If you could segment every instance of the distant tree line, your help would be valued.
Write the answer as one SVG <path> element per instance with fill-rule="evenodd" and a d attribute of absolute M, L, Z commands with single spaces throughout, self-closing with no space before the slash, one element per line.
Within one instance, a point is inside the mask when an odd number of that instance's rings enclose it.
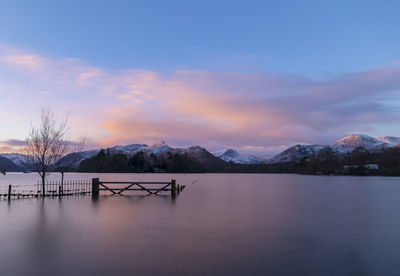
<path fill-rule="evenodd" d="M 297 172 L 298 164 L 294 163 L 262 164 L 238 164 L 231 162 L 215 162 L 215 160 L 209 160 L 201 162 L 194 157 L 190 157 L 186 154 L 176 154 L 168 153 L 164 156 L 158 157 L 154 154 L 146 155 L 142 150 L 129 157 L 123 154 L 110 154 L 109 150 L 102 149 L 96 156 L 83 160 L 80 164 L 78 171 L 83 172 L 116 173 L 157 173 L 161 172 L 174 173 L 202 173 L 206 172 L 217 173 L 293 173 Z"/>
<path fill-rule="evenodd" d="M 377 152 L 368 151 L 364 148 L 360 147 L 346 154 L 341 154 L 332 150 L 331 148 L 326 148 L 322 150 L 316 155 L 305 157 L 299 162 L 293 162 L 269 164 L 238 164 L 231 162 L 226 162 L 210 165 L 210 162 L 205 161 L 201 162 L 195 158 L 191 157 L 186 154 L 177 154 L 167 153 L 165 156 L 147 155 L 142 150 L 129 157 L 123 154 L 110 154 L 109 150 L 102 150 L 95 156 L 82 161 L 78 169 L 79 172 L 123 173 L 156 173 L 160 172 L 181 173 L 201 173 L 205 172 L 222 173 L 295 173 L 304 174 L 369 175 L 400 176 L 400 148 L 390 148 Z M 371 164 L 377 164 L 378 170 L 367 168 Z"/>
<path fill-rule="evenodd" d="M 110 154 L 109 150 L 102 149 L 96 156 L 83 160 L 78 169 L 79 172 L 90 172 L 113 173 L 134 173 L 157 172 L 189 173 L 198 173 L 205 172 L 204 166 L 196 159 L 190 157 L 186 154 L 175 154 L 169 153 L 164 157 L 158 157 L 152 153 L 148 158 L 142 150 L 130 157 L 123 154 Z"/>
<path fill-rule="evenodd" d="M 389 148 L 378 151 L 369 151 L 362 147 L 358 147 L 351 152 L 344 154 L 339 154 L 331 149 L 327 148 L 322 150 L 316 155 L 305 158 L 298 164 L 297 172 L 305 174 L 328 174 L 351 175 L 371 175 L 394 176 L 400 176 L 400 148 Z M 376 164 L 379 169 L 368 168 L 372 164 Z"/>

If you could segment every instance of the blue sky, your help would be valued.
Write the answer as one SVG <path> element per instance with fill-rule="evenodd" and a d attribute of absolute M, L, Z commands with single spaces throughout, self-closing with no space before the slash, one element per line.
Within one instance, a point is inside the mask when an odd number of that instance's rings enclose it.
<path fill-rule="evenodd" d="M 124 1 L 13 1 L 2 1 L 0 13 L 0 94 L 6 96 L 0 103 L 0 122 L 5 130 L 0 133 L 0 151 L 11 151 L 14 143 L 10 139 L 23 140 L 31 122 L 35 123 L 40 107 L 51 106 L 61 117 L 68 112 L 73 136 L 85 132 L 92 147 L 131 143 L 150 143 L 162 140 L 177 146 L 199 144 L 213 150 L 231 147 L 247 153 L 271 154 L 295 143 L 328 143 L 349 133 L 360 132 L 376 136 L 389 135 L 400 136 L 399 123 L 400 70 L 399 1 Z"/>
<path fill-rule="evenodd" d="M 0 38 L 4 42 L 46 53 L 47 55 L 80 58 L 98 66 L 113 68 L 136 68 L 166 72 L 178 69 L 189 69 L 236 71 L 267 71 L 293 73 L 322 77 L 348 72 L 360 71 L 390 63 L 399 59 L 400 39 L 398 35 L 400 2 L 396 1 L 212 1 L 73 1 L 24 1 L 15 0 L 3 2 L 0 12 Z"/>

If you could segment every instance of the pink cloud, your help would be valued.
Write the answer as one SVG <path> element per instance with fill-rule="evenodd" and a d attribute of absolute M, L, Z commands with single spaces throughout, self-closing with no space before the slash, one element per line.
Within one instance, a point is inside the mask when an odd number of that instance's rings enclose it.
<path fill-rule="evenodd" d="M 13 53 L 15 54 L 9 54 L 3 57 L 3 60 L 11 65 L 31 71 L 37 71 L 41 70 L 45 66 L 46 60 L 46 59 L 36 55 L 32 54 L 19 54 Z"/>
<path fill-rule="evenodd" d="M 45 99 L 52 106 L 59 107 L 64 111 L 67 105 L 72 111 L 70 115 L 75 128 L 85 132 L 96 143 L 109 146 L 119 143 L 149 143 L 159 140 L 166 140 L 174 144 L 182 146 L 196 143 L 211 147 L 234 147 L 249 151 L 256 149 L 266 152 L 296 143 L 325 143 L 346 134 L 345 132 L 360 129 L 369 129 L 372 133 L 375 128 L 384 124 L 396 125 L 400 122 L 396 108 L 400 105 L 399 100 L 396 96 L 400 90 L 400 69 L 397 65 L 358 73 L 350 73 L 324 81 L 318 81 L 297 75 L 276 74 L 272 73 L 254 74 L 188 70 L 171 72 L 167 74 L 151 71 L 133 69 L 125 70 L 109 70 L 92 66 L 78 59 L 53 59 L 19 50 L 0 55 L 0 69 L 30 84 L 28 88 L 37 91 L 51 91 L 49 95 L 43 94 L 41 99 Z M 381 133 L 387 135 L 400 135 L 400 133 Z"/>

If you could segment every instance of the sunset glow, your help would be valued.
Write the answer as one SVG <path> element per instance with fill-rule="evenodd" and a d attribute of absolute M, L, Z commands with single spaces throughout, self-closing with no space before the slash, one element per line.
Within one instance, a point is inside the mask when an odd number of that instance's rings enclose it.
<path fill-rule="evenodd" d="M 193 61 L 165 68 L 153 67 L 134 62 L 109 65 L 104 64 L 82 54 L 74 56 L 68 51 L 48 51 L 31 43 L 22 44 L 12 39 L 1 38 L 0 57 L 0 89 L 2 96 L 0 118 L 3 130 L 0 134 L 0 152 L 14 151 L 26 136 L 29 126 L 38 119 L 38 112 L 41 107 L 51 107 L 59 117 L 68 115 L 73 135 L 87 134 L 88 139 L 87 148 L 112 146 L 116 144 L 145 143 L 149 144 L 162 140 L 175 146 L 201 145 L 212 150 L 232 147 L 244 152 L 268 156 L 296 143 L 327 143 L 352 132 L 360 132 L 375 136 L 388 135 L 400 136 L 397 126 L 399 122 L 400 67 L 398 55 L 376 59 L 366 67 L 356 60 L 354 66 L 343 66 L 335 72 L 324 74 L 331 69 L 315 59 L 309 61 L 321 65 L 317 70 L 282 70 L 273 64 L 241 69 L 236 65 L 229 69 L 219 68 L 213 65 L 205 66 Z M 226 44 L 226 49 L 232 53 L 239 44 Z M 255 49 L 253 54 L 261 58 L 266 53 Z M 102 52 L 93 45 L 93 54 L 101 56 Z M 240 62 L 241 58 L 232 55 L 230 62 Z M 339 40 L 347 35 L 339 33 L 334 35 Z M 287 57 L 282 53 L 282 62 L 287 62 Z M 332 62 L 327 52 L 325 60 Z M 398 38 L 393 38 L 393 43 L 399 43 Z M 293 59 L 291 64 L 296 65 L 297 60 Z M 113 27 L 118 28 L 118 20 Z M 308 39 L 315 30 L 311 30 Z M 304 52 L 310 54 L 313 49 Z M 277 36 L 270 31 L 272 37 Z M 194 57 L 196 53 L 192 47 Z"/>

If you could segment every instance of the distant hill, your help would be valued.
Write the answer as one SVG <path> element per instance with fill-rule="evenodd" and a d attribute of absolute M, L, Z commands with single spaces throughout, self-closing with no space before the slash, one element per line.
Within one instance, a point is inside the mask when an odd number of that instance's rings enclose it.
<path fill-rule="evenodd" d="M 389 148 L 399 145 L 400 137 L 383 136 L 383 137 L 376 138 L 363 134 L 351 134 L 334 142 L 329 145 L 295 145 L 272 157 L 266 160 L 265 163 L 273 164 L 274 163 L 297 162 L 301 161 L 303 158 L 311 156 L 318 154 L 321 150 L 330 149 L 335 152 L 339 154 L 345 154 L 350 152 L 359 147 L 363 148 L 370 151 L 380 151 L 385 148 Z"/>
<path fill-rule="evenodd" d="M 246 156 L 239 154 L 236 150 L 232 149 L 228 149 L 226 150 L 225 150 L 213 152 L 213 155 L 227 162 L 232 162 L 238 164 L 256 164 L 261 163 L 261 159 L 251 155 Z"/>
<path fill-rule="evenodd" d="M 175 148 L 170 146 L 164 142 L 159 142 L 152 145 L 140 144 L 118 145 L 104 149 L 104 153 L 108 156 L 113 155 L 123 155 L 129 159 L 141 152 L 146 160 L 154 159 L 163 160 L 167 160 L 169 156 L 181 155 L 197 161 L 205 171 L 217 171 L 226 168 L 227 164 L 249 165 L 266 164 L 297 163 L 308 157 L 315 156 L 320 152 L 324 150 L 329 149 L 340 155 L 345 155 L 360 147 L 372 152 L 380 151 L 387 148 L 399 147 L 400 141 L 400 137 L 384 136 L 376 138 L 363 134 L 351 134 L 330 144 L 322 144 L 310 145 L 298 144 L 290 147 L 276 155 L 270 158 L 260 158 L 250 155 L 244 155 L 233 149 L 222 150 L 211 153 L 206 149 L 200 146 L 193 146 L 185 148 Z M 77 170 L 83 162 L 98 155 L 101 149 L 95 149 L 66 155 L 60 162 L 60 166 L 72 170 Z M 25 170 L 22 162 L 23 156 L 16 153 L 8 153 L 6 154 L 0 154 L 0 156 L 7 158 L 20 168 L 19 170 Z M 241 166 L 239 170 L 246 171 L 245 167 Z M 52 169 L 56 169 L 55 165 Z M 253 167 L 258 169 L 260 167 Z"/>
<path fill-rule="evenodd" d="M 351 134 L 347 136 L 336 141 L 332 143 L 333 146 L 338 145 L 345 146 L 362 147 L 369 150 L 374 149 L 385 147 L 390 147 L 394 145 L 388 140 L 390 139 L 386 139 L 383 137 L 379 138 L 375 138 L 364 134 Z M 395 137 L 390 137 L 393 138 Z"/>
<path fill-rule="evenodd" d="M 25 169 L 24 158 L 26 157 L 22 154 L 18 153 L 4 153 L 0 154 L 1 157 L 4 157 L 10 160 L 16 165 L 23 169 Z"/>
<path fill-rule="evenodd" d="M 187 173 L 192 172 L 210 172 L 222 170 L 225 166 L 226 162 L 214 156 L 204 148 L 199 146 L 194 146 L 187 148 L 172 148 L 164 142 L 160 142 L 150 146 L 139 144 L 135 144 L 124 146 L 117 146 L 110 148 L 101 150 L 95 155 L 80 162 L 78 170 L 82 172 L 183 172 Z"/>
<path fill-rule="evenodd" d="M 22 168 L 18 166 L 10 160 L 4 157 L 0 156 L 0 170 L 6 169 L 5 170 L 8 172 L 20 172 L 24 170 Z"/>
<path fill-rule="evenodd" d="M 225 166 L 226 162 L 215 156 L 209 152 L 204 148 L 199 146 L 194 146 L 186 149 L 184 149 L 179 153 L 182 154 L 186 154 L 190 157 L 195 159 L 199 161 L 202 166 L 207 170 L 219 169 Z"/>

